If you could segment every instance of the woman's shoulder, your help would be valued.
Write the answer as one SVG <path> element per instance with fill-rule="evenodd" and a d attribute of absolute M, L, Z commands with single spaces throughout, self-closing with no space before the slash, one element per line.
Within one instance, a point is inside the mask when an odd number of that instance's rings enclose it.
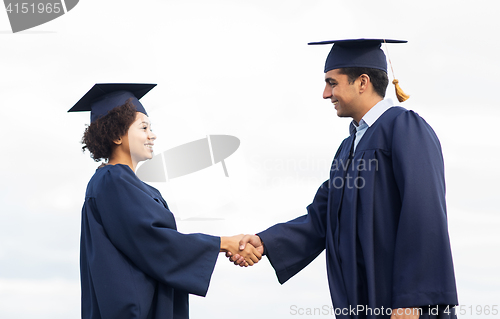
<path fill-rule="evenodd" d="M 131 170 L 129 166 L 120 164 L 113 165 L 101 165 L 96 171 L 89 182 L 87 189 L 87 196 L 94 197 L 96 193 L 105 191 L 108 188 L 114 184 L 120 184 L 121 187 L 141 187 L 142 182 L 136 177 L 135 173 Z"/>
<path fill-rule="evenodd" d="M 109 165 L 102 165 L 95 171 L 94 177 L 99 180 L 99 179 L 103 180 L 116 182 L 122 180 L 130 182 L 140 182 L 135 174 L 128 165 L 116 164 L 112 165 L 108 164 Z"/>

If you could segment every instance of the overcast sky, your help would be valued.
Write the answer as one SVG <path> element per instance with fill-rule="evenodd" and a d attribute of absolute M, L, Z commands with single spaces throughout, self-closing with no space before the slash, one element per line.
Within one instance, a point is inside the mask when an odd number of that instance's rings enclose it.
<path fill-rule="evenodd" d="M 79 253 L 80 219 L 86 184 L 98 165 L 81 148 L 80 140 L 90 114 L 66 112 L 94 83 L 113 82 L 159 83 L 143 100 L 158 138 L 154 149 L 158 153 L 213 133 L 237 136 L 241 142 L 239 149 L 225 161 L 230 178 L 226 178 L 221 164 L 165 183 L 154 183 L 174 211 L 180 232 L 202 232 L 217 235 L 253 233 L 304 214 L 319 185 L 328 178 L 329 166 L 339 144 L 348 134 L 349 119 L 338 119 L 331 103 L 321 98 L 324 85 L 323 65 L 330 46 L 307 46 L 306 42 L 359 37 L 406 39 L 409 43 L 388 46 L 399 85 L 412 97 L 401 106 L 415 110 L 433 127 L 441 140 L 446 166 L 448 217 L 460 303 L 467 307 L 467 314 L 459 318 L 492 318 L 474 314 L 477 306 L 500 304 L 499 247 L 500 216 L 498 206 L 500 145 L 497 126 L 500 117 L 496 80 L 499 73 L 498 4 L 493 1 L 329 1 L 311 0 L 249 1 L 83 0 L 65 16 L 29 30 L 13 34 L 5 10 L 0 15 L 0 102 L 4 114 L 0 129 L 0 318 L 72 319 L 80 317 Z M 265 257 L 257 266 L 240 270 L 220 255 L 206 298 L 191 297 L 191 318 L 251 318 L 257 313 L 259 318 L 294 318 L 293 309 L 330 307 L 331 303 L 327 283 L 324 253 L 282 287 Z M 386 97 L 396 100 L 391 84 Z"/>

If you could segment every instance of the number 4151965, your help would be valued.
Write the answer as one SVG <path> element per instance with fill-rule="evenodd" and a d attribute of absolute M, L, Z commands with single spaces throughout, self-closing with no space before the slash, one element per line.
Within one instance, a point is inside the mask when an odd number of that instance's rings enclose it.
<path fill-rule="evenodd" d="M 16 14 L 21 13 L 40 13 L 38 14 L 46 13 L 50 14 L 53 13 L 58 14 L 63 10 L 60 3 L 39 3 L 35 5 L 35 3 L 14 3 L 16 4 L 9 3 L 6 8 L 6 10 L 9 14 L 14 13 Z"/>

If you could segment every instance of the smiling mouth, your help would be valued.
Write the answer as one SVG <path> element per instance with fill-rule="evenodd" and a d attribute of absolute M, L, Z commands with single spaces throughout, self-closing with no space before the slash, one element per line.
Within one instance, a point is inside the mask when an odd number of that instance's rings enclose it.
<path fill-rule="evenodd" d="M 146 147 L 152 150 L 154 145 L 155 144 L 145 144 Z"/>

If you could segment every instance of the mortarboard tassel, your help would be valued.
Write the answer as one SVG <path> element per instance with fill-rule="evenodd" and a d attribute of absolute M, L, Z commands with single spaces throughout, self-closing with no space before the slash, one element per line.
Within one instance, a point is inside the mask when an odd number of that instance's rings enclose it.
<path fill-rule="evenodd" d="M 395 78 L 394 71 L 392 65 L 392 64 L 387 46 L 385 39 L 384 40 L 385 47 L 387 54 L 387 55 L 389 62 L 394 80 L 391 82 L 395 85 L 396 95 L 399 102 L 403 102 L 407 100 L 410 96 L 403 91 L 399 85 L 399 81 L 396 79 Z"/>
<path fill-rule="evenodd" d="M 407 100 L 410 96 L 403 91 L 399 85 L 399 81 L 396 79 L 395 79 L 391 82 L 395 85 L 396 95 L 399 102 L 403 102 Z"/>

